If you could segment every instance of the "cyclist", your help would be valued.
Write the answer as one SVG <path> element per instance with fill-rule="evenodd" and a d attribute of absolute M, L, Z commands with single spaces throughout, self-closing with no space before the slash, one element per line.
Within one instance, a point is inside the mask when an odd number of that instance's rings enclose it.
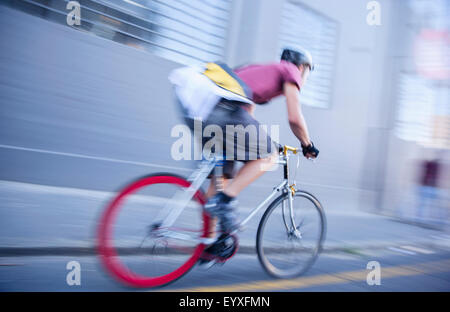
<path fill-rule="evenodd" d="M 225 161 L 223 169 L 224 177 L 223 190 L 215 194 L 216 187 L 214 177 L 211 181 L 207 194 L 208 200 L 204 209 L 213 217 L 218 218 L 222 233 L 214 243 L 205 249 L 206 254 L 221 257 L 226 259 L 232 255 L 237 247 L 235 240 L 228 235 L 237 228 L 236 207 L 237 203 L 236 198 L 241 191 L 264 173 L 276 160 L 278 149 L 267 134 L 259 126 L 259 122 L 253 118 L 253 114 L 256 104 L 263 104 L 280 95 L 285 95 L 290 128 L 301 144 L 303 155 L 308 158 L 316 158 L 319 152 L 310 139 L 306 123 L 299 104 L 299 92 L 307 80 L 309 74 L 313 67 L 312 56 L 307 50 L 299 49 L 283 49 L 280 62 L 265 64 L 256 64 L 248 65 L 232 70 L 224 64 L 208 63 L 196 78 L 192 75 L 184 75 L 176 72 L 171 75 L 170 80 L 174 83 L 178 101 L 184 113 L 187 124 L 193 129 L 194 125 L 194 116 L 199 116 L 205 120 L 201 127 L 216 125 L 223 129 L 222 143 L 225 151 L 233 151 L 234 161 L 239 152 L 243 152 L 244 158 L 239 160 L 245 162 L 236 174 L 233 161 Z M 237 140 L 234 136 L 230 138 L 226 136 L 226 125 L 243 126 L 234 128 L 236 136 L 243 135 L 244 128 L 250 125 L 255 125 L 258 137 L 263 137 L 267 139 L 267 148 L 261 149 L 261 141 L 253 142 L 249 140 Z M 200 263 L 206 263 L 214 258 L 204 256 Z M 209 88 L 211 92 L 204 92 Z M 203 145 L 206 138 L 202 138 Z"/>

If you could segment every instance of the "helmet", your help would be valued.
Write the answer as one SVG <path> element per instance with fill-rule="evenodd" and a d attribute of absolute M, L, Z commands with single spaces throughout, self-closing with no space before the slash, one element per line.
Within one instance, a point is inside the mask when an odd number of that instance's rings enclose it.
<path fill-rule="evenodd" d="M 315 68 L 313 63 L 311 54 L 306 50 L 301 48 L 297 48 L 296 50 L 285 48 L 282 53 L 281 58 L 281 60 L 284 60 L 292 63 L 296 65 L 297 66 L 304 64 L 308 65 L 311 71 Z"/>

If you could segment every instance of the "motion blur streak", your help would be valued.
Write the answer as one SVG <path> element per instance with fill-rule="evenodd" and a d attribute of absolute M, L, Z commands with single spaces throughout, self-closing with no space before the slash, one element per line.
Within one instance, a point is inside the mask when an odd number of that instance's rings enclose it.
<path fill-rule="evenodd" d="M 259 281 L 248 283 L 211 287 L 201 287 L 177 289 L 169 290 L 180 292 L 232 292 L 255 291 L 282 290 L 307 288 L 307 287 L 345 283 L 353 281 L 366 281 L 368 270 L 361 270 L 359 271 L 353 271 L 330 274 L 319 275 L 308 277 L 302 277 L 294 279 L 274 281 Z M 418 275 L 426 273 L 431 273 L 448 272 L 450 265 L 450 259 L 447 260 L 421 263 L 414 265 L 394 266 L 382 268 L 381 274 L 383 279 L 405 276 L 409 276 Z"/>
<path fill-rule="evenodd" d="M 450 245 L 450 0 L 378 0 L 377 23 L 368 23 L 368 0 L 219 0 L 197 1 L 175 0 L 80 0 L 81 25 L 67 25 L 67 0 L 1 0 L 0 6 L 0 248 L 24 248 L 39 254 L 39 248 L 94 248 L 97 218 L 115 192 L 138 177 L 161 171 L 188 176 L 196 164 L 192 161 L 176 161 L 170 157 L 175 138 L 171 137 L 172 128 L 182 123 L 168 76 L 171 71 L 182 66 L 221 61 L 234 68 L 244 64 L 278 62 L 284 46 L 302 46 L 311 52 L 316 65 L 299 97 L 311 139 L 321 152 L 315 163 L 300 159 L 298 172 L 289 174 L 298 188 L 310 192 L 319 198 L 327 216 L 328 228 L 324 249 L 327 258 L 320 257 L 311 272 L 321 277 L 294 280 L 303 283 L 333 282 L 334 287 L 347 287 L 339 284 L 346 279 L 337 272 L 362 272 L 366 262 L 387 256 L 394 266 L 442 259 L 446 267 Z M 168 288 L 192 288 L 200 285 L 217 286 L 239 283 L 240 290 L 267 277 L 250 254 L 254 250 L 259 214 L 240 236 L 241 253 L 220 269 L 222 280 L 209 284 L 205 281 L 220 271 L 202 272 L 196 269 Z M 48 258 L 5 259 L 0 272 L 0 290 L 22 290 L 59 289 L 63 259 L 50 254 Z M 281 144 L 300 146 L 289 127 L 284 97 L 280 97 L 267 105 L 258 106 L 254 114 L 261 124 L 279 126 Z M 272 191 L 273 181 L 279 180 L 280 172 L 269 172 L 239 195 L 239 212 L 244 215 Z M 387 289 L 400 290 L 450 290 L 447 273 L 437 277 L 407 275 L 421 281 L 416 288 L 412 283 L 402 281 Z M 95 258 L 85 257 L 97 284 L 82 284 L 88 290 L 117 289 L 114 283 L 100 275 Z M 356 256 L 366 248 L 370 257 L 351 266 L 346 258 L 340 262 L 330 256 L 341 250 Z M 261 289 L 292 287 L 288 282 L 265 281 Z M 38 277 L 27 269 L 35 264 L 43 274 Z M 6 266 L 11 263 L 28 263 L 23 266 Z M 408 274 L 420 271 L 407 267 Z"/>

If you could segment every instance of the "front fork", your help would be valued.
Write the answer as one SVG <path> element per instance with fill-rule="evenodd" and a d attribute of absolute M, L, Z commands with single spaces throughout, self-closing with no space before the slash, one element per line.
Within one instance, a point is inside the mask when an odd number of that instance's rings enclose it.
<path fill-rule="evenodd" d="M 288 162 L 286 157 L 286 161 L 284 164 L 284 178 L 287 182 L 283 190 L 288 196 L 287 201 L 284 198 L 282 201 L 282 215 L 284 224 L 286 228 L 287 234 L 289 238 L 295 238 L 299 239 L 302 238 L 301 232 L 299 230 L 297 226 L 294 218 L 294 214 L 293 199 L 296 191 L 295 188 L 295 184 L 289 185 L 289 179 Z M 286 201 L 288 208 L 288 213 L 286 210 Z M 289 215 L 289 219 L 287 218 Z"/>
<path fill-rule="evenodd" d="M 282 216 L 284 224 L 286 228 L 287 234 L 289 238 L 295 238 L 299 239 L 303 237 L 299 229 L 299 226 L 297 226 L 295 220 L 294 216 L 293 203 L 293 199 L 294 195 L 292 190 L 289 188 L 285 191 L 289 194 L 287 200 L 283 199 L 282 204 Z"/>

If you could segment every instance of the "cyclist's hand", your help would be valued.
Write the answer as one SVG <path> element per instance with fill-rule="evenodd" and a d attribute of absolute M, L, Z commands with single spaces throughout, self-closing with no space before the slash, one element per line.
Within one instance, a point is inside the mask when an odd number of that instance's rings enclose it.
<path fill-rule="evenodd" d="M 307 146 L 302 145 L 302 151 L 304 156 L 309 159 L 309 158 L 313 158 L 313 159 L 317 157 L 319 153 L 319 151 L 314 145 L 312 141 L 311 140 L 311 144 Z"/>

